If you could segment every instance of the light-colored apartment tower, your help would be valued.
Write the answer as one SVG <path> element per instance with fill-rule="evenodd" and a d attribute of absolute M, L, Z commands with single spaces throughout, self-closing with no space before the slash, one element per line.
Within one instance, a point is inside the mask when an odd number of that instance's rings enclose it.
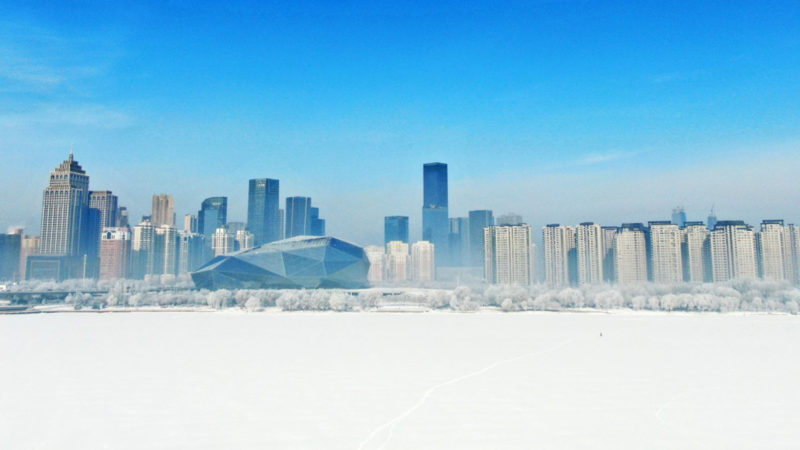
<path fill-rule="evenodd" d="M 174 200 L 171 195 L 165 194 L 158 194 L 152 196 L 152 212 L 151 221 L 156 228 L 163 225 L 175 226 Z"/>
<path fill-rule="evenodd" d="M 750 226 L 746 225 L 743 221 L 718 221 L 710 237 L 713 281 L 717 282 L 735 279 L 755 279 L 757 275 L 757 268 L 755 238 L 755 234 Z"/>
<path fill-rule="evenodd" d="M 142 278 L 146 275 L 154 273 L 154 262 L 155 228 L 150 221 L 145 220 L 134 226 L 131 250 L 132 254 L 131 261 L 131 272 L 134 278 Z"/>
<path fill-rule="evenodd" d="M 367 278 L 371 284 L 383 282 L 386 263 L 386 254 L 383 246 L 368 246 L 364 248 L 367 257 L 370 263 L 370 266 Z"/>
<path fill-rule="evenodd" d="M 614 282 L 615 280 L 614 266 L 615 262 L 614 251 L 614 243 L 616 235 L 618 231 L 618 227 L 612 226 L 604 226 L 601 228 L 602 234 L 603 256 L 603 280 L 606 282 Z"/>
<path fill-rule="evenodd" d="M 184 226 L 183 230 L 187 232 L 193 233 L 197 233 L 198 222 L 197 221 L 197 216 L 193 214 L 186 214 L 184 217 Z"/>
<path fill-rule="evenodd" d="M 229 232 L 227 228 L 223 226 L 216 229 L 212 239 L 212 252 L 215 257 L 235 251 L 235 236 L 233 233 Z"/>
<path fill-rule="evenodd" d="M 795 285 L 800 284 L 800 226 L 793 224 L 787 225 L 790 243 L 790 251 L 792 255 L 792 260 L 793 272 L 792 281 Z"/>
<path fill-rule="evenodd" d="M 615 272 L 617 284 L 635 284 L 647 282 L 647 256 L 646 239 L 644 226 L 640 223 L 623 224 L 616 235 L 614 248 L 615 258 Z"/>
<path fill-rule="evenodd" d="M 681 245 L 682 239 L 682 233 L 679 225 L 668 221 L 654 221 L 649 223 L 650 240 L 649 240 L 652 269 L 652 275 L 654 283 L 669 284 L 679 284 L 683 282 L 683 266 Z"/>
<path fill-rule="evenodd" d="M 435 277 L 435 251 L 434 244 L 428 241 L 416 241 L 411 247 L 411 276 L 414 281 L 433 281 Z"/>
<path fill-rule="evenodd" d="M 792 247 L 792 235 L 790 227 L 784 225 L 783 220 L 764 220 L 761 224 L 760 232 L 756 236 L 757 253 L 760 276 L 766 280 L 780 281 L 784 280 L 794 282 L 794 253 Z"/>
<path fill-rule="evenodd" d="M 255 235 L 245 230 L 237 230 L 235 237 L 236 245 L 239 250 L 245 250 L 250 249 L 254 247 L 255 239 Z"/>
<path fill-rule="evenodd" d="M 177 274 L 178 270 L 179 247 L 178 234 L 177 229 L 173 226 L 167 225 L 163 225 L 155 228 L 154 257 L 154 261 L 153 274 Z"/>
<path fill-rule="evenodd" d="M 386 246 L 386 280 L 395 282 L 408 280 L 409 276 L 408 270 L 409 268 L 409 245 L 401 241 L 390 241 Z"/>
<path fill-rule="evenodd" d="M 682 231 L 682 251 L 684 278 L 685 282 L 699 283 L 711 281 L 710 256 L 710 233 L 703 222 L 687 222 L 685 227 Z"/>
<path fill-rule="evenodd" d="M 543 229 L 544 260 L 545 268 L 545 280 L 548 285 L 553 286 L 563 286 L 569 283 L 569 250 L 574 247 L 574 230 L 569 227 L 556 224 L 547 224 Z"/>
<path fill-rule="evenodd" d="M 602 229 L 600 225 L 589 222 L 579 224 L 576 228 L 576 238 L 578 277 L 579 284 L 598 284 L 603 282 L 603 258 L 604 254 L 603 237 Z"/>
<path fill-rule="evenodd" d="M 485 276 L 488 283 L 514 285 L 528 285 L 532 283 L 534 278 L 534 262 L 535 248 L 532 237 L 532 226 L 525 224 L 509 226 L 493 226 L 484 228 L 485 256 Z"/>

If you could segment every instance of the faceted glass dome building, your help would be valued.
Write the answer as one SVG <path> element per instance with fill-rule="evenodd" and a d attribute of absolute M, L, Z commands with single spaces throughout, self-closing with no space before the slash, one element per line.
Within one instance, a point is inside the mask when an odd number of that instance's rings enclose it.
<path fill-rule="evenodd" d="M 215 289 L 307 288 L 357 288 L 366 287 L 369 262 L 362 247 L 331 237 L 299 236 L 292 238 L 274 242 L 250 249 L 216 257 L 191 274 L 196 288 Z"/>

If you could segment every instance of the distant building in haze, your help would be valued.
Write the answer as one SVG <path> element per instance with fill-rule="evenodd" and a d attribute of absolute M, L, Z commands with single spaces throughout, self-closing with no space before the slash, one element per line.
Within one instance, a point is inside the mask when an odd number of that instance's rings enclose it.
<path fill-rule="evenodd" d="M 0 234 L 0 281 L 20 281 L 20 263 L 22 243 L 22 234 L 20 229 L 20 233 Z"/>
<path fill-rule="evenodd" d="M 386 216 L 384 219 L 384 244 L 394 241 L 400 241 L 409 244 L 409 220 L 408 216 Z"/>
<path fill-rule="evenodd" d="M 617 283 L 625 285 L 628 284 L 638 284 L 648 282 L 647 248 L 646 241 L 646 231 L 644 225 L 640 223 L 625 223 L 618 231 L 615 237 L 615 273 Z"/>
<path fill-rule="evenodd" d="M 577 256 L 575 248 L 575 227 L 567 226 L 556 224 L 550 224 L 543 227 L 544 260 L 545 268 L 545 280 L 548 285 L 553 286 L 564 286 L 570 284 L 572 278 L 571 274 L 577 269 Z M 575 253 L 576 268 L 570 271 L 570 263 Z"/>
<path fill-rule="evenodd" d="M 448 175 L 447 164 L 441 163 L 428 163 L 423 165 L 423 204 L 422 219 L 423 223 L 422 232 L 422 239 L 432 243 L 436 249 L 436 266 L 444 266 L 449 264 L 449 251 L 448 247 L 449 239 L 448 184 Z"/>
<path fill-rule="evenodd" d="M 384 279 L 386 260 L 385 246 L 368 246 L 364 248 L 367 257 L 370 263 L 370 268 L 368 274 L 368 281 L 372 284 L 381 283 Z"/>
<path fill-rule="evenodd" d="M 128 268 L 130 259 L 131 245 L 131 232 L 128 228 L 110 227 L 104 227 L 102 233 L 101 238 L 99 278 L 104 280 L 115 279 L 123 279 L 129 277 Z"/>
<path fill-rule="evenodd" d="M 326 231 L 325 229 L 326 223 L 324 219 L 320 218 L 320 213 L 318 207 L 310 207 L 310 222 L 311 220 L 310 229 L 310 235 L 315 236 L 324 236 Z"/>
<path fill-rule="evenodd" d="M 484 229 L 485 253 L 485 277 L 487 282 L 491 284 L 522 285 L 528 285 L 532 283 L 534 278 L 534 260 L 535 248 L 532 237 L 532 226 L 525 224 L 509 226 L 492 226 Z"/>
<path fill-rule="evenodd" d="M 680 284 L 683 280 L 683 262 L 681 245 L 683 234 L 678 224 L 665 221 L 651 221 L 649 224 L 649 246 L 650 260 L 652 276 L 652 282 L 663 284 Z"/>
<path fill-rule="evenodd" d="M 450 265 L 456 267 L 463 267 L 468 266 L 469 252 L 469 220 L 465 217 L 449 218 L 449 228 L 448 245 L 450 253 Z"/>
<path fill-rule="evenodd" d="M 510 226 L 522 224 L 523 220 L 521 215 L 513 213 L 506 214 L 500 215 L 496 217 L 496 224 L 499 226 Z"/>
<path fill-rule="evenodd" d="M 687 216 L 683 207 L 684 206 L 678 206 L 672 210 L 671 223 L 678 226 L 680 228 L 684 228 L 687 221 Z"/>
<path fill-rule="evenodd" d="M 279 187 L 279 180 L 266 178 L 249 180 L 248 203 L 247 228 L 255 237 L 255 245 L 259 245 L 280 240 L 283 234 L 281 227 Z"/>
<path fill-rule="evenodd" d="M 202 234 L 190 232 L 184 230 L 178 233 L 179 246 L 178 255 L 178 273 L 183 274 L 197 270 L 205 261 L 205 238 Z"/>
<path fill-rule="evenodd" d="M 212 197 L 204 200 L 198 213 L 198 232 L 206 237 L 207 242 L 209 245 L 217 229 L 227 224 L 227 197 Z"/>
<path fill-rule="evenodd" d="M 417 241 L 411 247 L 411 278 L 415 281 L 433 281 L 435 278 L 435 249 L 434 244 L 426 241 Z"/>
<path fill-rule="evenodd" d="M 222 226 L 216 229 L 214 236 L 212 238 L 212 247 L 213 256 L 220 256 L 235 251 L 235 235 L 229 231 L 226 227 Z"/>
<path fill-rule="evenodd" d="M 469 229 L 468 234 L 469 250 L 465 256 L 468 260 L 471 267 L 484 267 L 485 263 L 485 244 L 484 240 L 485 236 L 484 229 L 491 226 L 495 225 L 492 210 L 474 210 L 468 212 L 468 223 Z"/>
<path fill-rule="evenodd" d="M 759 276 L 766 280 L 795 282 L 795 276 L 793 242 L 790 227 L 784 225 L 784 220 L 764 220 L 761 224 L 761 228 L 756 237 Z"/>
<path fill-rule="evenodd" d="M 386 264 L 385 279 L 392 282 L 405 281 L 409 279 L 409 245 L 401 241 L 390 241 L 386 246 Z"/>
<path fill-rule="evenodd" d="M 576 246 L 578 274 L 578 283 L 583 284 L 599 284 L 603 282 L 603 239 L 602 229 L 600 225 L 589 222 L 579 224 L 576 228 Z"/>
<path fill-rule="evenodd" d="M 618 231 L 618 227 L 612 226 L 601 226 L 603 251 L 603 282 L 615 282 L 614 263 L 615 265 L 614 244 L 615 238 Z"/>
<path fill-rule="evenodd" d="M 286 222 L 285 227 L 285 238 L 289 238 L 297 236 L 306 236 L 311 234 L 311 197 L 293 196 L 295 197 L 287 197 L 285 201 L 285 218 Z"/>
<path fill-rule="evenodd" d="M 198 232 L 198 223 L 197 216 L 192 214 L 186 214 L 184 217 L 184 226 L 183 230 L 187 232 L 194 233 Z"/>
<path fill-rule="evenodd" d="M 682 245 L 682 263 L 684 274 L 684 281 L 688 282 L 697 283 L 708 282 L 712 280 L 711 270 L 710 233 L 705 225 L 701 222 L 687 222 L 683 230 Z"/>
<path fill-rule="evenodd" d="M 755 239 L 755 235 L 751 227 L 747 225 L 742 221 L 718 221 L 711 233 L 710 242 L 711 249 L 713 281 L 717 282 L 738 279 L 755 279 L 757 275 L 757 265 Z"/>
<path fill-rule="evenodd" d="M 154 227 L 159 227 L 165 225 L 174 227 L 175 223 L 174 200 L 172 196 L 167 194 L 158 194 L 152 196 L 152 212 L 151 221 Z"/>
<path fill-rule="evenodd" d="M 236 250 L 246 250 L 255 247 L 255 236 L 251 233 L 245 230 L 240 230 L 235 233 Z"/>
<path fill-rule="evenodd" d="M 133 227 L 133 234 L 131 248 L 131 262 L 130 273 L 133 278 L 141 279 L 146 276 L 154 273 L 155 253 L 155 228 L 150 221 L 145 220 Z"/>
<path fill-rule="evenodd" d="M 89 206 L 100 211 L 100 224 L 101 228 L 112 227 L 116 227 L 117 222 L 118 200 L 117 196 L 113 195 L 111 191 L 89 191 Z"/>

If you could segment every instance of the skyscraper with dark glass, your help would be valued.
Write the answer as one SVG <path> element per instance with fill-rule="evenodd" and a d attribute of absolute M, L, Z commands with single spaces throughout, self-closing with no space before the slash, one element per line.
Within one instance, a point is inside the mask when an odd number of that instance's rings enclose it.
<path fill-rule="evenodd" d="M 469 265 L 473 267 L 484 267 L 485 261 L 484 228 L 496 225 L 495 224 L 492 210 L 476 210 L 468 212 L 469 238 Z"/>
<path fill-rule="evenodd" d="M 423 227 L 422 232 L 423 240 L 434 243 L 435 249 L 436 266 L 441 266 L 449 264 L 449 229 L 448 196 L 448 186 L 447 165 L 443 163 L 428 163 L 423 165 Z"/>
<path fill-rule="evenodd" d="M 311 198 L 296 196 L 286 198 L 285 218 L 286 228 L 285 237 L 289 238 L 297 236 L 311 235 Z"/>
<path fill-rule="evenodd" d="M 265 178 L 249 180 L 248 207 L 247 230 L 255 236 L 255 245 L 259 245 L 275 241 L 281 238 L 281 224 L 279 208 L 279 180 Z"/>
<path fill-rule="evenodd" d="M 408 216 L 388 216 L 384 218 L 384 243 L 387 244 L 393 241 L 401 241 L 407 244 L 409 243 L 409 220 Z"/>
<path fill-rule="evenodd" d="M 211 242 L 213 236 L 217 228 L 221 227 L 227 223 L 227 197 L 212 197 L 204 200 L 198 213 L 198 227 L 199 233 L 205 235 L 207 242 Z"/>
<path fill-rule="evenodd" d="M 325 236 L 325 220 L 319 217 L 319 207 L 311 207 L 310 212 L 310 222 L 311 220 L 310 229 L 310 234 L 314 236 Z"/>

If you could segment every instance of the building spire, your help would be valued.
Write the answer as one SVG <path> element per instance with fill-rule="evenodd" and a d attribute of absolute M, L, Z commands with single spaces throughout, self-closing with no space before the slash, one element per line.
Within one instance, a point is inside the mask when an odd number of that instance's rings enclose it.
<path fill-rule="evenodd" d="M 75 143 L 71 144 L 70 149 L 68 160 L 70 163 L 74 161 L 74 156 L 73 152 L 74 148 L 74 144 Z"/>

